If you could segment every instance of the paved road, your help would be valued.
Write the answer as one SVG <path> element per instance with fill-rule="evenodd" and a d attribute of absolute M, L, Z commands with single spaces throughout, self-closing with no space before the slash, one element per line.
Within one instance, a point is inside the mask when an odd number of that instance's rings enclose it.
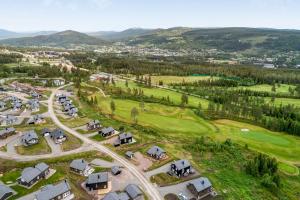
<path fill-rule="evenodd" d="M 55 96 L 55 95 L 58 91 L 60 89 L 64 88 L 66 86 L 62 86 L 53 91 L 49 99 L 48 108 L 48 109 L 50 116 L 55 124 L 60 128 L 80 139 L 91 146 L 95 147 L 97 149 L 102 152 L 107 154 L 120 163 L 126 168 L 139 180 L 143 187 L 145 191 L 152 200 L 161 200 L 162 198 L 160 194 L 154 185 L 151 184 L 144 175 L 144 174 L 139 171 L 136 167 L 124 158 L 120 156 L 108 148 L 86 137 L 74 130 L 66 126 L 59 121 L 55 114 L 53 107 Z"/>

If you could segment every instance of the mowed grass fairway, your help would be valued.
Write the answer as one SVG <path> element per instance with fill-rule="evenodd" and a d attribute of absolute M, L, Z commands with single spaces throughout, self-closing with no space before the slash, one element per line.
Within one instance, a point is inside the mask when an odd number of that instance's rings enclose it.
<path fill-rule="evenodd" d="M 218 127 L 220 131 L 220 135 L 217 135 L 218 138 L 231 138 L 236 141 L 243 144 L 247 144 L 251 148 L 256 150 L 273 156 L 282 161 L 286 161 L 290 163 L 299 164 L 300 162 L 300 138 L 282 133 L 276 133 L 260 127 L 245 123 L 238 122 L 230 120 L 217 120 L 213 122 L 217 128 Z M 242 131 L 242 129 L 249 129 L 249 131 Z"/>
<path fill-rule="evenodd" d="M 153 88 L 142 87 L 131 81 L 129 81 L 128 84 L 128 88 L 132 88 L 130 89 L 136 88 L 140 88 L 144 91 L 144 95 L 148 96 L 152 96 L 157 98 L 161 98 L 165 97 L 166 99 L 169 95 L 170 100 L 176 104 L 180 105 L 181 101 L 182 94 L 179 93 L 174 91 L 152 87 Z M 198 107 L 198 106 L 200 102 L 203 108 L 207 108 L 208 106 L 209 101 L 202 98 L 195 97 L 193 96 L 189 96 L 188 103 L 189 106 Z M 116 84 L 117 86 L 122 88 L 126 88 L 125 83 L 124 81 L 118 81 Z"/>
<path fill-rule="evenodd" d="M 114 114 L 115 118 L 129 123 L 133 123 L 133 120 L 131 118 L 131 109 L 134 107 L 138 108 L 139 112 L 138 119 L 138 124 L 155 128 L 163 132 L 171 133 L 186 133 L 188 137 L 193 135 L 196 136 L 200 136 L 210 132 L 214 131 L 215 129 L 211 124 L 200 118 L 195 115 L 192 110 L 188 109 L 183 109 L 176 107 L 166 106 L 159 104 L 155 104 L 145 103 L 145 107 L 143 112 L 139 107 L 139 102 L 128 100 L 120 100 L 116 99 L 114 101 L 116 105 L 116 110 Z M 100 98 L 99 105 L 103 113 L 111 114 L 110 105 L 111 99 L 107 98 Z"/>
<path fill-rule="evenodd" d="M 296 107 L 300 107 L 300 99 L 286 98 L 275 98 L 274 104 L 277 106 L 284 105 L 282 106 L 290 105 L 294 105 Z M 271 97 L 267 97 L 265 98 L 266 102 L 272 103 L 271 102 Z"/>
<path fill-rule="evenodd" d="M 259 84 L 261 85 L 247 86 L 247 87 L 245 86 L 237 87 L 237 89 L 245 89 L 254 91 L 267 92 L 272 92 L 272 85 L 264 84 Z M 283 94 L 290 94 L 289 89 L 290 86 L 294 90 L 296 86 L 292 85 L 285 84 L 281 84 L 279 88 L 277 84 L 275 85 L 276 87 L 276 92 L 274 93 Z"/>

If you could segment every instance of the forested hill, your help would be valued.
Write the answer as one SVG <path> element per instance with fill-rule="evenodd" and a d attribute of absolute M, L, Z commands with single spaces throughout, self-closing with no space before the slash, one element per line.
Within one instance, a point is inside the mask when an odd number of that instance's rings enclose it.
<path fill-rule="evenodd" d="M 253 49 L 286 51 L 300 51 L 300 31 L 296 30 L 263 29 L 251 28 L 218 28 L 202 29 L 177 27 L 179 28 L 163 29 L 156 29 L 140 35 L 134 36 L 126 40 L 127 44 L 134 45 L 154 46 L 158 47 L 176 49 L 182 48 L 209 49 L 216 49 L 226 51 L 241 51 Z"/>
<path fill-rule="evenodd" d="M 63 47 L 69 47 L 83 45 L 97 45 L 102 46 L 100 45 L 108 44 L 109 43 L 101 39 L 90 36 L 86 34 L 74 31 L 68 30 L 66 31 L 65 31 L 48 35 L 41 35 L 33 37 L 13 38 L 12 39 L 0 40 L 0 44 L 6 45 L 19 46 L 44 46 Z"/>

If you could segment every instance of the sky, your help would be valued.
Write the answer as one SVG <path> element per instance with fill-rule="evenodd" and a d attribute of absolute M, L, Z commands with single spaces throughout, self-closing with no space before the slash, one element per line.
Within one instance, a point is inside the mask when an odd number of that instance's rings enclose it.
<path fill-rule="evenodd" d="M 186 27 L 260 27 L 271 28 L 300 29 L 300 0 L 0 0 L 0 29 L 23 32 L 38 31 L 51 31 L 73 30 L 86 32 L 99 31 L 106 31 L 113 30 L 118 31 L 130 28 L 165 28 L 181 26 Z"/>

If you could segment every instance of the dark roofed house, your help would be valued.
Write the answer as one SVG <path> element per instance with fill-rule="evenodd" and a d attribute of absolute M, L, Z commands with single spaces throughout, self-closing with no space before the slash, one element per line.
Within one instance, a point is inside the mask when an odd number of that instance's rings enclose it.
<path fill-rule="evenodd" d="M 39 115 L 34 115 L 30 117 L 30 118 L 27 122 L 27 124 L 32 124 L 30 125 L 37 124 L 41 124 L 46 122 L 43 116 L 38 114 Z"/>
<path fill-rule="evenodd" d="M 51 132 L 52 131 L 48 128 L 43 128 L 41 132 L 41 133 L 44 137 L 49 136 L 50 136 Z"/>
<path fill-rule="evenodd" d="M 16 132 L 15 128 L 11 127 L 7 128 L 6 128 L 0 131 L 0 139 L 4 139 L 10 136 L 15 134 Z"/>
<path fill-rule="evenodd" d="M 133 140 L 132 134 L 130 132 L 128 133 L 123 133 L 119 135 L 117 140 L 114 144 L 114 146 L 120 146 L 122 144 L 128 144 L 132 142 Z"/>
<path fill-rule="evenodd" d="M 35 91 L 32 91 L 31 94 L 32 98 L 37 99 L 41 98 L 42 96 L 42 95 Z"/>
<path fill-rule="evenodd" d="M 39 111 L 40 106 L 39 101 L 35 99 L 32 99 L 28 101 L 28 103 L 29 107 L 32 112 L 36 112 Z"/>
<path fill-rule="evenodd" d="M 99 135 L 100 133 L 103 137 L 107 137 L 113 135 L 115 132 L 114 128 L 110 127 L 106 128 L 104 128 L 99 131 Z"/>
<path fill-rule="evenodd" d="M 47 164 L 43 163 L 39 163 L 33 167 L 28 167 L 23 170 L 21 174 L 21 177 L 17 180 L 19 184 L 28 187 L 30 187 L 36 183 L 41 179 L 46 178 L 48 174 L 49 176 L 50 171 L 49 167 Z"/>
<path fill-rule="evenodd" d="M 21 142 L 24 144 L 22 145 L 28 146 L 36 144 L 39 142 L 39 139 L 35 131 L 33 130 L 26 132 L 21 136 Z"/>
<path fill-rule="evenodd" d="M 165 157 L 166 155 L 165 149 L 164 151 L 162 148 L 161 148 L 157 146 L 154 146 L 148 150 L 147 153 L 148 155 L 154 158 L 159 160 Z"/>
<path fill-rule="evenodd" d="M 22 105 L 23 106 L 21 102 L 17 102 L 13 103 L 13 108 L 12 106 L 13 110 L 17 111 L 22 109 Z"/>
<path fill-rule="evenodd" d="M 119 166 L 113 166 L 111 169 L 111 173 L 116 176 L 117 175 L 121 174 L 122 170 L 121 169 Z"/>
<path fill-rule="evenodd" d="M 11 197 L 14 193 L 14 191 L 9 187 L 5 185 L 0 183 L 0 200 L 5 200 Z"/>
<path fill-rule="evenodd" d="M 200 177 L 200 178 L 195 179 L 190 182 L 187 186 L 187 187 L 191 192 L 197 199 L 201 199 L 210 195 L 212 195 L 213 192 L 212 185 L 208 178 L 204 177 Z"/>
<path fill-rule="evenodd" d="M 56 185 L 48 185 L 42 188 L 36 195 L 34 200 L 62 200 L 67 199 L 69 200 L 74 198 L 74 194 L 72 194 L 70 185 L 69 184 L 66 179 Z"/>
<path fill-rule="evenodd" d="M 102 127 L 101 126 L 101 125 L 99 120 L 94 120 L 87 123 L 87 129 L 90 130 L 96 130 Z"/>
<path fill-rule="evenodd" d="M 66 113 L 70 116 L 73 117 L 77 116 L 78 110 L 77 108 L 73 108 L 71 109 Z"/>
<path fill-rule="evenodd" d="M 99 173 L 90 174 L 87 179 L 86 184 L 86 189 L 87 187 L 90 191 L 93 190 L 105 189 L 108 188 L 108 173 L 106 172 L 101 172 Z"/>
<path fill-rule="evenodd" d="M 70 169 L 71 171 L 84 176 L 88 176 L 93 171 L 89 163 L 86 161 L 82 159 L 75 159 L 77 160 L 73 160 L 70 165 Z"/>
<path fill-rule="evenodd" d="M 6 116 L 1 118 L 1 124 L 7 126 L 12 125 L 18 121 L 18 118 L 16 116 L 10 115 L 6 115 Z"/>
<path fill-rule="evenodd" d="M 125 192 L 129 195 L 130 199 L 134 200 L 142 196 L 143 196 L 143 194 L 139 187 L 137 185 L 133 184 L 129 184 L 127 187 L 126 185 Z"/>
<path fill-rule="evenodd" d="M 192 168 L 189 162 L 190 161 L 184 160 L 180 160 L 173 162 L 171 165 L 171 170 L 174 174 L 178 176 L 178 177 L 185 176 L 189 175 L 191 172 Z"/>
<path fill-rule="evenodd" d="M 130 199 L 128 195 L 126 195 L 128 194 L 123 192 L 118 194 L 116 192 L 112 192 L 110 193 L 109 193 L 106 195 L 105 196 L 103 199 L 104 200 L 128 200 Z"/>
<path fill-rule="evenodd" d="M 76 108 L 73 104 L 69 103 L 68 104 L 64 104 L 63 106 L 64 112 L 67 112 L 74 108 Z"/>
<path fill-rule="evenodd" d="M 50 133 L 52 134 L 50 134 L 52 139 L 53 139 L 56 144 L 59 144 L 63 142 L 67 139 L 67 136 L 65 135 L 63 130 L 59 129 L 55 129 L 55 130 Z"/>

